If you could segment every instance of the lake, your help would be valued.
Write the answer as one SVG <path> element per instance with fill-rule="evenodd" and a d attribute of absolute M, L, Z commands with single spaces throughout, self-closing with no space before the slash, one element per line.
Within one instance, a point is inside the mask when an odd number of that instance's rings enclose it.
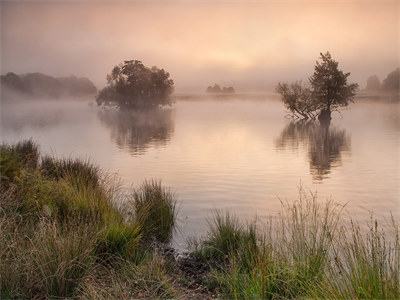
<path fill-rule="evenodd" d="M 400 187 L 400 112 L 398 104 L 359 100 L 340 114 L 335 113 L 329 128 L 313 124 L 291 122 L 279 100 L 270 95 L 254 101 L 244 96 L 237 99 L 209 99 L 177 101 L 172 108 L 154 112 L 126 114 L 107 109 L 102 109 L 87 101 L 33 101 L 23 104 L 3 104 L 1 108 L 1 141 L 13 142 L 32 137 L 40 146 L 43 152 L 58 156 L 88 158 L 109 172 L 118 174 L 125 187 L 135 186 L 147 179 L 158 179 L 173 190 L 179 202 L 179 225 L 175 237 L 175 246 L 183 247 L 187 237 L 204 235 L 208 219 L 218 210 L 232 212 L 243 220 L 264 219 L 276 215 L 280 208 L 281 201 L 292 201 L 298 198 L 299 185 L 307 191 L 316 192 L 321 200 L 331 199 L 346 205 L 346 215 L 361 221 L 368 220 L 372 211 L 378 218 L 387 220 L 391 214 L 398 219 L 399 215 Z"/>

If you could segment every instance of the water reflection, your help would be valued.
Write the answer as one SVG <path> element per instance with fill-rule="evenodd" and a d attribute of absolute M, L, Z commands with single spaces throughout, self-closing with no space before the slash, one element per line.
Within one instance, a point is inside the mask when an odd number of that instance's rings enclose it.
<path fill-rule="evenodd" d="M 65 115 L 60 107 L 54 107 L 54 105 L 50 108 L 51 112 L 49 114 L 49 109 L 47 103 L 40 102 L 40 105 L 36 106 L 31 105 L 5 104 L 2 105 L 0 115 L 0 126 L 2 130 L 17 132 L 21 131 L 28 128 L 36 129 L 41 130 L 56 126 L 65 118 Z"/>
<path fill-rule="evenodd" d="M 122 112 L 110 109 L 110 110 L 105 109 L 98 112 L 98 117 L 102 124 L 111 130 L 111 139 L 116 143 L 119 148 L 128 150 L 133 155 L 139 155 L 145 153 L 146 150 L 151 147 L 159 147 L 167 145 L 170 140 L 174 130 L 174 111 L 171 109 L 160 109 L 141 111 Z"/>
<path fill-rule="evenodd" d="M 339 129 L 333 126 L 323 126 L 313 122 L 308 122 L 301 121 L 297 122 L 291 122 L 283 129 L 280 136 L 276 141 L 276 145 L 278 149 L 296 149 L 301 146 L 307 148 L 309 163 L 310 161 L 310 171 L 314 180 L 320 181 L 327 177 L 331 170 L 333 168 L 340 165 L 342 152 L 350 151 L 350 138 L 344 129 Z"/>

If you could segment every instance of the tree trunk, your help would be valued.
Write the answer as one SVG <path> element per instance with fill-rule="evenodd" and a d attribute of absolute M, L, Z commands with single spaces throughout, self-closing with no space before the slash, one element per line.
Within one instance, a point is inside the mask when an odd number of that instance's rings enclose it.
<path fill-rule="evenodd" d="M 319 113 L 318 119 L 321 125 L 327 125 L 329 126 L 331 119 L 331 111 L 329 106 L 327 109 L 325 109 L 321 110 L 320 115 Z"/>

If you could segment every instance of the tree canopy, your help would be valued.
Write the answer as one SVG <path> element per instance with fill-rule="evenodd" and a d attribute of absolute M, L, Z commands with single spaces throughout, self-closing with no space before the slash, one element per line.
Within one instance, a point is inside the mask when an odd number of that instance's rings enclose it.
<path fill-rule="evenodd" d="M 166 105 L 171 103 L 170 96 L 173 91 L 174 83 L 169 73 L 162 69 L 155 67 L 146 67 L 141 61 L 135 60 L 129 60 L 116 66 L 112 69 L 111 73 L 107 75 L 107 84 L 99 93 L 96 98 L 98 105 L 109 105 L 114 104 L 121 108 L 147 108 L 156 107 L 162 105 Z"/>
<path fill-rule="evenodd" d="M 358 85 L 354 83 L 348 83 L 348 78 L 351 73 L 346 73 L 339 69 L 339 65 L 337 61 L 333 60 L 329 52 L 320 54 L 320 61 L 316 62 L 313 75 L 309 79 L 309 85 L 304 85 L 300 82 L 296 82 L 291 84 L 283 83 L 279 83 L 276 90 L 282 96 L 282 100 L 287 108 L 295 117 L 308 118 L 322 117 L 330 119 L 331 111 L 339 109 L 341 107 L 346 106 L 353 100 L 357 90 Z"/>

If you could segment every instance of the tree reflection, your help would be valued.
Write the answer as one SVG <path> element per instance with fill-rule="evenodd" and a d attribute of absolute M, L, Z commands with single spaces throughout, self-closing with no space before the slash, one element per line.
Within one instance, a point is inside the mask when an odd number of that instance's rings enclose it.
<path fill-rule="evenodd" d="M 98 117 L 102 124 L 103 124 L 111 130 L 111 139 L 116 143 L 119 148 L 129 150 L 130 153 L 136 155 L 143 154 L 148 148 L 155 147 L 159 147 L 167 144 L 173 134 L 174 126 L 173 111 L 170 109 L 158 109 L 139 111 L 126 111 L 124 112 L 110 109 L 110 110 L 105 109 L 98 112 Z"/>
<path fill-rule="evenodd" d="M 308 122 L 301 121 L 297 122 L 291 122 L 283 129 L 280 136 L 276 141 L 277 148 L 282 149 L 297 149 L 301 146 L 306 148 L 308 152 L 308 156 L 310 164 L 310 171 L 314 180 L 320 181 L 327 177 L 331 170 L 331 168 L 340 165 L 342 151 L 350 151 L 350 137 L 347 135 L 345 130 L 332 127 L 328 125 L 320 125 L 314 122 Z"/>

